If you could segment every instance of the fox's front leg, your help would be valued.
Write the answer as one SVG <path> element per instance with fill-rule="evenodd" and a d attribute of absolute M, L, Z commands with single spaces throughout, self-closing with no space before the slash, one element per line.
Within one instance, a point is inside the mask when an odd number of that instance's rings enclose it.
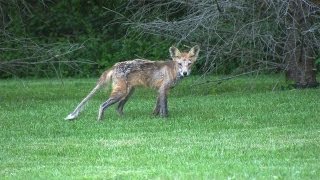
<path fill-rule="evenodd" d="M 160 98 L 161 99 L 160 102 L 160 112 L 159 112 L 161 117 L 167 117 L 168 115 L 167 99 L 167 98 L 166 94 L 165 96 Z"/>
<path fill-rule="evenodd" d="M 161 117 L 167 117 L 168 115 L 167 99 L 167 88 L 161 88 L 159 92 L 159 98 L 158 96 L 159 102 L 158 104 L 159 108 L 159 113 Z"/>
<path fill-rule="evenodd" d="M 158 96 L 157 99 L 155 107 L 153 111 L 153 114 L 157 116 L 158 114 L 159 116 L 160 108 L 160 96 Z"/>

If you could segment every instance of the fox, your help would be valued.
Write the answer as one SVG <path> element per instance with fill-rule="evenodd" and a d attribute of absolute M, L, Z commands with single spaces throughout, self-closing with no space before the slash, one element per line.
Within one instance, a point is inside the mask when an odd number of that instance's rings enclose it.
<path fill-rule="evenodd" d="M 91 91 L 64 120 L 72 120 L 78 117 L 84 106 L 96 92 L 107 84 L 111 84 L 111 93 L 108 99 L 100 105 L 98 112 L 98 121 L 101 121 L 107 108 L 114 104 L 118 103 L 116 110 L 120 116 L 123 115 L 123 108 L 137 86 L 142 86 L 152 88 L 157 90 L 158 94 L 155 106 L 153 112 L 154 116 L 167 117 L 168 115 L 168 110 L 167 99 L 168 91 L 172 88 L 183 78 L 190 75 L 192 66 L 197 59 L 200 49 L 200 48 L 197 44 L 187 52 L 182 52 L 177 48 L 172 45 L 169 49 L 171 60 L 163 61 L 154 61 L 143 59 L 137 59 L 115 63 L 110 69 L 103 72 L 96 84 L 96 85 Z"/>

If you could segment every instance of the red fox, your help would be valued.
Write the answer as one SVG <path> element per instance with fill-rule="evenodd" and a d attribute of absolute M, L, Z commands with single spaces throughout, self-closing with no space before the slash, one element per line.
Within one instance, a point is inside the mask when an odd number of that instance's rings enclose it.
<path fill-rule="evenodd" d="M 155 107 L 153 113 L 155 115 L 159 115 L 162 117 L 168 117 L 167 98 L 167 93 L 170 88 L 176 85 L 179 80 L 190 74 L 192 65 L 197 59 L 200 49 L 198 44 L 190 49 L 190 51 L 181 53 L 176 47 L 170 47 L 169 50 L 172 60 L 164 61 L 153 61 L 138 59 L 116 63 L 113 67 L 107 70 L 102 74 L 93 90 L 83 99 L 73 112 L 64 119 L 69 120 L 75 119 L 79 114 L 86 102 L 102 87 L 107 83 L 112 82 L 112 89 L 111 94 L 108 100 L 101 104 L 98 114 L 98 120 L 102 120 L 105 110 L 110 106 L 116 103 L 118 103 L 117 111 L 119 115 L 123 115 L 123 109 L 125 104 L 134 91 L 135 86 L 144 86 L 154 88 L 158 90 L 158 95 Z"/>

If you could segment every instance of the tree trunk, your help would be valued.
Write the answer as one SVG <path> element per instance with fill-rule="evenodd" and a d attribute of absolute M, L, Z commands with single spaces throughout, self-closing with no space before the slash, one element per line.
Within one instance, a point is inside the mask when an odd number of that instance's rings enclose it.
<path fill-rule="evenodd" d="M 316 79 L 316 71 L 314 63 L 314 58 L 302 55 L 307 54 L 306 49 L 302 48 L 301 52 L 293 52 L 293 54 L 288 57 L 288 65 L 286 71 L 286 76 L 287 80 L 291 80 L 294 81 L 294 87 L 299 88 L 304 88 L 317 87 L 319 84 Z M 300 50 L 296 50 L 294 51 L 298 51 Z"/>
<path fill-rule="evenodd" d="M 294 86 L 297 88 L 304 88 L 317 87 L 319 84 L 316 79 L 315 56 L 315 52 L 311 49 L 313 49 L 312 44 L 307 42 L 308 36 L 307 30 L 311 27 L 312 23 L 312 19 L 309 15 L 308 8 L 301 0 L 291 1 L 288 8 L 289 12 L 286 18 L 286 25 L 285 23 L 286 30 L 285 61 L 287 64 L 286 72 L 286 76 L 287 80 L 291 80 L 295 82 Z"/>

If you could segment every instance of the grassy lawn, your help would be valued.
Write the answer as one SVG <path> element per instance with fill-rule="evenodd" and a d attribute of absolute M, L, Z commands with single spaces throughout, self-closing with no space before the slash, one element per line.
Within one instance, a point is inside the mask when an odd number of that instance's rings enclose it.
<path fill-rule="evenodd" d="M 156 94 L 153 90 L 138 89 L 125 107 L 123 118 L 118 116 L 113 106 L 106 111 L 104 121 L 97 123 L 98 106 L 109 96 L 106 92 L 100 92 L 94 97 L 76 121 L 65 121 L 64 117 L 71 112 L 87 93 L 94 87 L 96 79 L 87 79 L 41 80 L 0 80 L 0 144 L 0 179 L 44 179 L 89 178 L 148 179 L 152 178 L 169 179 L 253 179 L 316 179 L 320 177 L 320 89 L 300 90 L 281 90 L 282 78 L 274 76 L 246 77 L 230 80 L 221 84 L 208 84 L 194 85 L 207 80 L 194 76 L 186 79 L 169 93 L 169 118 L 163 119 L 152 116 L 152 111 L 155 101 Z"/>

